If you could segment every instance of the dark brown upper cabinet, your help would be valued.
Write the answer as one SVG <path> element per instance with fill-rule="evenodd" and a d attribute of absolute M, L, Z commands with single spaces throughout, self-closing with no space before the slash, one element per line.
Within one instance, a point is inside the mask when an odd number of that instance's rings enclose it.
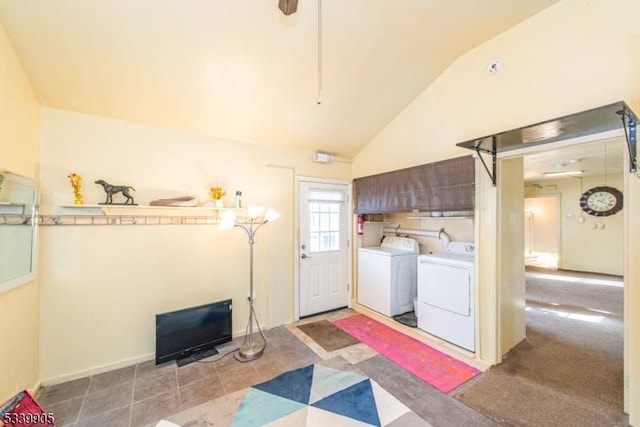
<path fill-rule="evenodd" d="M 475 162 L 471 155 L 360 178 L 354 179 L 354 199 L 355 213 L 360 214 L 417 212 L 468 211 L 474 210 L 475 168 Z"/>

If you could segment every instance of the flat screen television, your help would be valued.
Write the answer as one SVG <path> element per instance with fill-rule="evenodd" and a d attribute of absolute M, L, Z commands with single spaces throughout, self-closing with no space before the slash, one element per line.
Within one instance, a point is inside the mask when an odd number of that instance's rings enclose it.
<path fill-rule="evenodd" d="M 177 361 L 178 367 L 200 359 L 217 353 L 216 346 L 231 341 L 232 337 L 232 301 L 229 299 L 212 303 L 156 315 L 156 365 L 173 360 Z"/>

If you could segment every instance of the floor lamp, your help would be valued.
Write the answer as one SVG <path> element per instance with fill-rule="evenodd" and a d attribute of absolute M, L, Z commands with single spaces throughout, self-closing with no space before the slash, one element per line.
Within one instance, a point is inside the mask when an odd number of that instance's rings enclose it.
<path fill-rule="evenodd" d="M 262 355 L 266 345 L 264 338 L 261 343 L 255 339 L 254 328 L 254 321 L 261 335 L 261 332 L 255 315 L 254 306 L 254 285 L 253 281 L 254 263 L 254 250 L 255 236 L 258 229 L 267 223 L 280 217 L 279 213 L 271 209 L 266 209 L 260 206 L 248 206 L 247 210 L 248 214 L 248 218 L 240 221 L 237 220 L 233 210 L 225 211 L 221 214 L 222 219 L 218 228 L 222 230 L 229 229 L 236 227 L 243 229 L 246 232 L 250 249 L 249 269 L 249 319 L 245 334 L 244 340 L 238 351 L 236 358 L 240 361 L 248 361 L 259 358 Z"/>

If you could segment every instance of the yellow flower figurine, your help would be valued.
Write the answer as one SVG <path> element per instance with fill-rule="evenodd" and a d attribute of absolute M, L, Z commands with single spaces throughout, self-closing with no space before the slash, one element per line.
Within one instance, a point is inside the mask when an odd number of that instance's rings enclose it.
<path fill-rule="evenodd" d="M 210 193 L 213 200 L 218 200 L 223 198 L 226 193 L 225 190 L 220 187 L 211 187 L 210 189 Z"/>
<path fill-rule="evenodd" d="M 74 202 L 76 205 L 80 205 L 84 203 L 82 195 L 80 191 L 81 187 L 82 177 L 76 173 L 72 173 L 68 175 L 69 179 L 74 192 Z"/>
<path fill-rule="evenodd" d="M 214 201 L 214 204 L 216 208 L 222 208 L 223 206 L 223 201 L 222 199 L 226 193 L 225 190 L 220 187 L 211 187 L 210 189 L 210 193 L 211 197 Z"/>

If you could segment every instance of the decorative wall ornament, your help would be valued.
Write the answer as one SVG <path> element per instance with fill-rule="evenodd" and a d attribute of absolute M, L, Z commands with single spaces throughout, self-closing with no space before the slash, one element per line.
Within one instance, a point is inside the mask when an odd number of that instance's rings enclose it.
<path fill-rule="evenodd" d="M 580 199 L 580 206 L 583 211 L 592 216 L 600 217 L 613 215 L 621 211 L 623 207 L 623 194 L 618 190 L 612 187 L 604 186 L 600 186 L 598 187 L 594 187 L 583 193 Z"/>
<path fill-rule="evenodd" d="M 82 178 L 79 174 L 74 173 L 70 173 L 67 177 L 69 177 L 72 188 L 74 192 L 74 203 L 77 205 L 82 205 L 84 202 L 84 200 L 80 190 L 81 190 Z"/>
<path fill-rule="evenodd" d="M 134 198 L 130 194 L 129 190 L 136 190 L 133 187 L 124 185 L 112 185 L 103 180 L 97 180 L 93 183 L 101 185 L 102 186 L 106 194 L 105 202 L 100 204 L 123 204 L 138 205 L 134 203 Z M 124 203 L 113 203 L 113 196 L 118 193 L 121 193 L 126 199 Z"/>
<path fill-rule="evenodd" d="M 195 197 L 189 196 L 181 196 L 183 197 L 178 197 L 166 199 L 160 199 L 154 200 L 149 203 L 150 206 L 156 206 L 179 207 L 193 207 L 197 205 L 198 201 Z"/>
<path fill-rule="evenodd" d="M 221 199 L 225 196 L 226 192 L 222 187 L 216 186 L 210 188 L 210 194 L 216 208 L 222 208 L 223 206 L 223 199 Z"/>
<path fill-rule="evenodd" d="M 623 193 L 617 189 L 607 185 L 608 178 L 607 169 L 607 144 L 605 141 L 604 146 L 603 164 L 604 174 L 604 185 L 591 188 L 582 194 L 580 201 L 580 206 L 583 211 L 592 216 L 600 217 L 614 215 L 623 209 Z"/>

